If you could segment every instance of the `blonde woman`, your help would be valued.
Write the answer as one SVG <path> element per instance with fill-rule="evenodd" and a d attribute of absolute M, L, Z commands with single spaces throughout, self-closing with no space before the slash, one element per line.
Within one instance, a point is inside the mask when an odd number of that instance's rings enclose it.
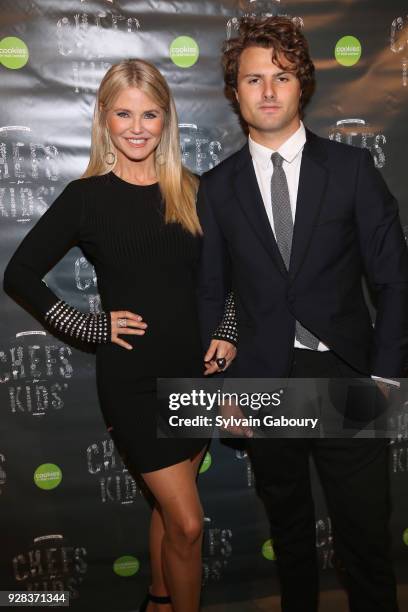
<path fill-rule="evenodd" d="M 131 471 L 141 475 L 155 500 L 150 535 L 152 582 L 148 596 L 141 609 L 151 612 L 195 612 L 200 607 L 202 510 L 196 487 L 196 475 L 206 447 L 206 440 L 168 440 L 156 438 L 156 377 L 192 377 L 202 375 L 203 353 L 200 341 L 195 301 L 195 271 L 200 249 L 201 231 L 195 208 L 197 178 L 181 165 L 177 117 L 174 102 L 165 79 L 153 65 L 137 59 L 123 61 L 111 67 L 103 79 L 98 92 L 93 122 L 90 161 L 83 178 L 71 182 L 26 237 L 14 255 L 5 272 L 5 288 L 9 293 L 16 294 L 41 315 L 50 327 L 68 335 L 96 344 L 97 385 L 102 412 L 111 434 Z M 104 312 L 95 315 L 81 313 L 58 298 L 41 279 L 72 245 L 79 245 L 95 268 Z M 222 322 L 214 334 L 217 352 L 208 368 L 213 372 L 215 357 L 225 359 L 227 367 L 235 355 L 234 332 Z"/>

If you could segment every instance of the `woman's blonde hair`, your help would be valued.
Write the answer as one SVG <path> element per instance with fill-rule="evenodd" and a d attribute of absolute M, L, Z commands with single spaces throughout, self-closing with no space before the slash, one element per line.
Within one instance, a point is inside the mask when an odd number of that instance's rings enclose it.
<path fill-rule="evenodd" d="M 93 120 L 90 159 L 83 177 L 106 174 L 114 168 L 114 164 L 109 164 L 108 154 L 115 153 L 115 148 L 110 137 L 106 120 L 107 111 L 112 107 L 117 97 L 124 88 L 137 87 L 150 97 L 164 112 L 164 126 L 159 144 L 155 151 L 155 166 L 159 184 L 165 207 L 165 223 L 177 222 L 194 235 L 202 233 L 195 207 L 198 179 L 186 168 L 182 165 L 180 147 L 177 112 L 173 98 L 166 80 L 156 67 L 150 63 L 139 59 L 127 59 L 111 67 L 102 79 L 97 95 Z"/>

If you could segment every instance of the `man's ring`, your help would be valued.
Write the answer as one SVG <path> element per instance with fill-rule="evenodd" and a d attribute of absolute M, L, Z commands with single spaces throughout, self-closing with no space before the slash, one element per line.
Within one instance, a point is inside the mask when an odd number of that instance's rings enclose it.
<path fill-rule="evenodd" d="M 126 328 L 127 326 L 127 319 L 125 318 L 119 318 L 117 321 L 117 326 L 121 328 Z"/>
<path fill-rule="evenodd" d="M 218 358 L 217 357 L 216 362 L 218 366 L 221 370 L 225 368 L 226 364 L 226 359 L 224 358 Z"/>

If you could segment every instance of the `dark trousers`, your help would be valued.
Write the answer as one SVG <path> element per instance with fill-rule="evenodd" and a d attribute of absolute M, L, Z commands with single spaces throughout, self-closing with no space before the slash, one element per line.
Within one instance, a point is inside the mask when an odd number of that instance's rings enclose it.
<path fill-rule="evenodd" d="M 345 569 L 350 612 L 398 612 L 395 577 L 390 556 L 390 540 L 388 525 L 390 513 L 388 443 L 387 439 L 284 439 L 250 439 L 249 452 L 255 474 L 257 491 L 265 506 L 269 519 L 281 588 L 281 604 L 283 612 L 317 612 L 319 590 L 314 505 L 312 497 L 309 468 L 309 456 L 312 455 L 324 490 L 333 528 L 335 555 Z M 305 378 L 312 377 L 355 377 L 360 375 L 331 352 L 323 353 L 296 349 L 291 377 Z"/>

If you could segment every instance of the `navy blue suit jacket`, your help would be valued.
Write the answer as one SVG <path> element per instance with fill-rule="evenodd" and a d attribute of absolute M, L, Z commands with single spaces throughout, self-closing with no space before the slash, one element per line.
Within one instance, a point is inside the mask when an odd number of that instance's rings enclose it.
<path fill-rule="evenodd" d="M 386 377 L 401 377 L 408 362 L 408 254 L 400 223 L 398 207 L 368 151 L 321 138 L 307 130 L 307 137 L 302 156 L 290 266 L 287 271 L 277 246 L 259 190 L 248 145 L 202 176 L 199 189 L 198 210 L 204 234 L 198 286 L 199 308 L 204 346 L 208 346 L 211 334 L 222 318 L 225 298 L 231 288 L 235 294 L 239 337 L 238 354 L 229 371 L 230 376 L 279 377 L 288 375 L 292 361 L 296 319 L 300 322 L 353 367 L 365 374 Z M 377 295 L 377 314 L 374 328 L 364 297 L 361 281 L 364 274 Z"/>

